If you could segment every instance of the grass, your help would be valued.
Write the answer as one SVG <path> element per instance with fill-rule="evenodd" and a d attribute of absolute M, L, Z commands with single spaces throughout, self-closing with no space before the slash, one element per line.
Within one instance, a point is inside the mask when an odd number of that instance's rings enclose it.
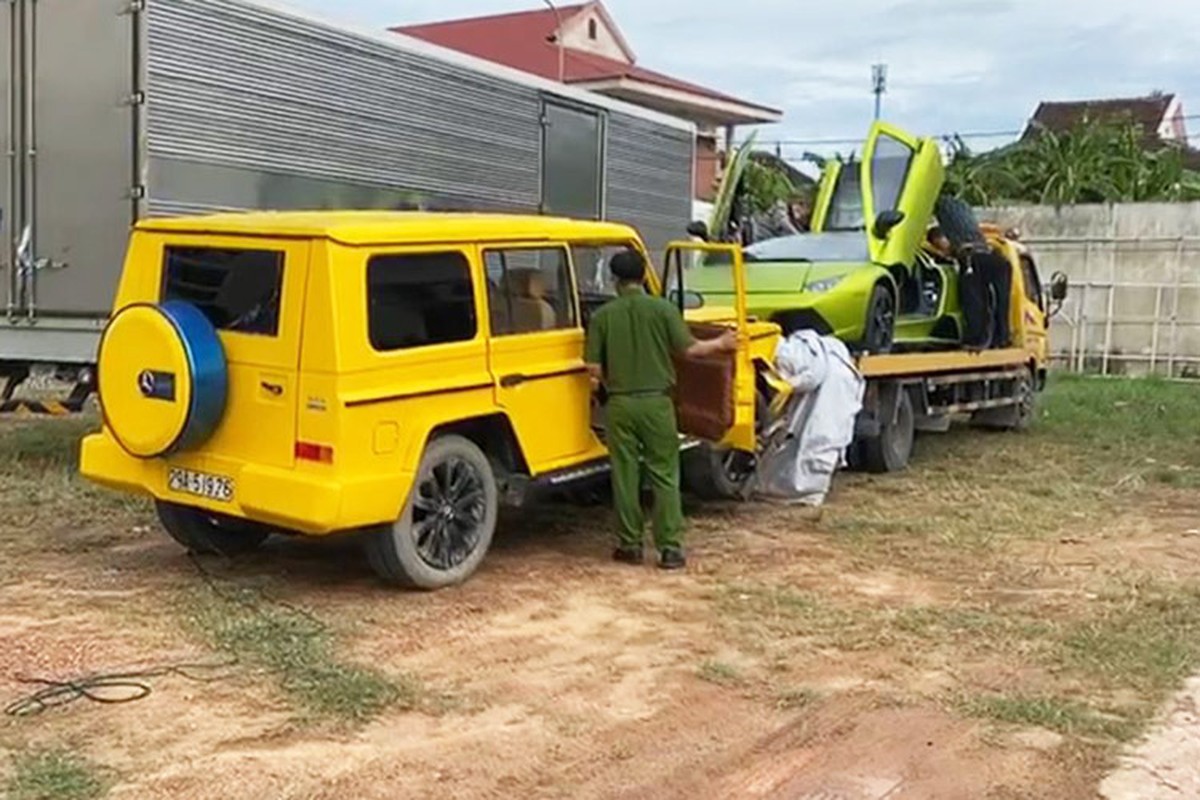
<path fill-rule="evenodd" d="M 104 796 L 107 792 L 109 782 L 102 774 L 101 770 L 85 758 L 69 750 L 55 749 L 45 749 L 19 754 L 13 759 L 11 776 L 5 785 L 5 797 L 9 800 L 93 800 Z"/>
<path fill-rule="evenodd" d="M 1115 690 L 1129 690 L 1147 697 L 1156 698 L 1173 689 L 1200 667 L 1200 587 L 1190 585 L 1172 586 L 1161 584 L 1131 587 L 1124 593 L 1100 599 L 1099 614 L 1070 624 L 1059 642 L 1056 657 L 1061 665 L 1096 684 Z"/>
<path fill-rule="evenodd" d="M 32 421 L 17 420 L 6 424 L 0 430 L 0 472 L 22 467 L 46 469 L 55 468 L 74 471 L 78 464 L 79 444 L 82 437 L 98 429 L 98 421 L 90 415 Z"/>
<path fill-rule="evenodd" d="M 718 685 L 728 687 L 738 685 L 743 681 L 741 673 L 735 666 L 714 660 L 702 662 L 698 670 L 698 676 L 704 681 Z"/>
<path fill-rule="evenodd" d="M 235 657 L 242 663 L 263 668 L 278 678 L 280 687 L 305 718 L 315 721 L 363 722 L 373 718 L 389 707 L 416 708 L 424 696 L 418 683 L 409 677 L 393 678 L 372 669 L 344 661 L 336 654 L 333 634 L 325 624 L 306 612 L 267 601 L 259 592 L 247 589 L 231 589 L 214 598 L 212 592 L 197 592 L 187 595 L 183 611 L 194 628 L 207 638 L 214 647 Z"/>
<path fill-rule="evenodd" d="M 1141 721 L 1098 711 L 1087 705 L 1058 697 L 991 694 L 965 699 L 959 704 L 962 712 L 969 716 L 983 718 L 1007 724 L 1045 728 L 1066 735 L 1122 741 L 1127 741 L 1137 734 Z"/>
<path fill-rule="evenodd" d="M 908 472 L 886 476 L 843 475 L 835 501 L 818 527 L 821 546 L 837 548 L 832 570 L 893 574 L 926 587 L 938 587 L 943 599 L 872 598 L 845 591 L 822 591 L 835 583 L 805 575 L 807 591 L 797 591 L 785 564 L 759 572 L 751 585 L 741 578 L 727 581 L 713 599 L 724 629 L 747 653 L 790 658 L 797 664 L 819 663 L 825 650 L 836 650 L 840 664 L 858 652 L 868 674 L 905 688 L 898 664 L 918 675 L 951 675 L 953 706 L 967 714 L 1003 723 L 1050 728 L 1076 740 L 1124 742 L 1144 728 L 1169 694 L 1200 667 L 1200 588 L 1193 574 L 1157 573 L 1151 582 L 1104 548 L 1093 556 L 1087 547 L 1122 533 L 1150 492 L 1171 493 L 1200 485 L 1200 393 L 1194 386 L 1165 382 L 1055 377 L 1043 399 L 1039 423 L 1025 435 L 992 434 L 964 429 L 919 440 L 917 460 Z M 1066 542 L 1080 544 L 1085 569 L 1046 565 L 1043 553 Z"/>
<path fill-rule="evenodd" d="M 820 699 L 819 693 L 811 689 L 803 688 L 801 689 L 786 689 L 778 692 L 776 698 L 776 707 L 780 710 L 797 710 L 809 707 Z"/>

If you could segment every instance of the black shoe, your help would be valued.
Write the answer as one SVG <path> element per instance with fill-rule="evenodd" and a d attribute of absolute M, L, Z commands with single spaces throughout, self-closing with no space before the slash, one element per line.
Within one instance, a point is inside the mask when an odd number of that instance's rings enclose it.
<path fill-rule="evenodd" d="M 613 551 L 613 560 L 620 563 L 635 565 L 641 565 L 645 559 L 641 548 L 633 547 L 626 547 L 622 546 Z"/>
<path fill-rule="evenodd" d="M 660 569 L 670 571 L 680 570 L 686 568 L 686 559 L 683 551 L 678 548 L 668 548 L 661 551 L 659 565 Z"/>

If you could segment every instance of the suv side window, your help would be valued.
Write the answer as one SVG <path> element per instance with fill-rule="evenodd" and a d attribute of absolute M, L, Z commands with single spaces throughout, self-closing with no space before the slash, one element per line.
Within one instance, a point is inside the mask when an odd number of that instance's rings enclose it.
<path fill-rule="evenodd" d="M 566 249 L 561 247 L 519 249 L 487 249 L 483 255 L 487 275 L 492 334 L 496 336 L 513 335 L 575 328 L 577 320 L 574 287 Z"/>
<path fill-rule="evenodd" d="M 285 254 L 278 251 L 264 250 L 166 246 L 164 254 L 163 285 L 161 294 L 164 301 L 179 300 L 193 304 L 205 315 L 217 330 L 272 337 L 278 334 Z"/>
<path fill-rule="evenodd" d="M 469 262 L 462 252 L 376 255 L 370 258 L 367 265 L 368 326 L 371 345 L 378 351 L 391 351 L 473 340 L 477 332 L 477 322 Z"/>

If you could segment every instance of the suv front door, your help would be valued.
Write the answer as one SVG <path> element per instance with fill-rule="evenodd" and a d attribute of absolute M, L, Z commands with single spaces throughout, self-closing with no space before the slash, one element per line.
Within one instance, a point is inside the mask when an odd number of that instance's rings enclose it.
<path fill-rule="evenodd" d="M 676 361 L 677 372 L 676 403 L 680 432 L 751 453 L 755 452 L 757 445 L 755 409 L 755 373 L 751 359 L 744 259 L 740 245 L 685 242 L 672 242 L 667 247 L 660 289 L 664 296 L 676 303 L 683 314 L 689 308 L 686 275 L 691 262 L 705 256 L 730 264 L 734 283 L 734 306 L 728 310 L 705 309 L 706 322 L 688 322 L 694 334 L 702 337 L 715 334 L 732 324 L 738 333 L 738 351 L 732 356 L 716 356 L 702 359 L 680 358 Z"/>

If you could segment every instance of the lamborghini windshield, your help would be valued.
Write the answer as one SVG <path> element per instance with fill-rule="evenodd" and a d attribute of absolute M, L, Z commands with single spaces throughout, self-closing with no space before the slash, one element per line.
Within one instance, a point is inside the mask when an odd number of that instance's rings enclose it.
<path fill-rule="evenodd" d="M 820 233 L 809 233 L 782 237 L 761 241 L 744 250 L 746 262 L 815 262 L 870 262 L 867 240 L 862 231 L 833 231 Z"/>

